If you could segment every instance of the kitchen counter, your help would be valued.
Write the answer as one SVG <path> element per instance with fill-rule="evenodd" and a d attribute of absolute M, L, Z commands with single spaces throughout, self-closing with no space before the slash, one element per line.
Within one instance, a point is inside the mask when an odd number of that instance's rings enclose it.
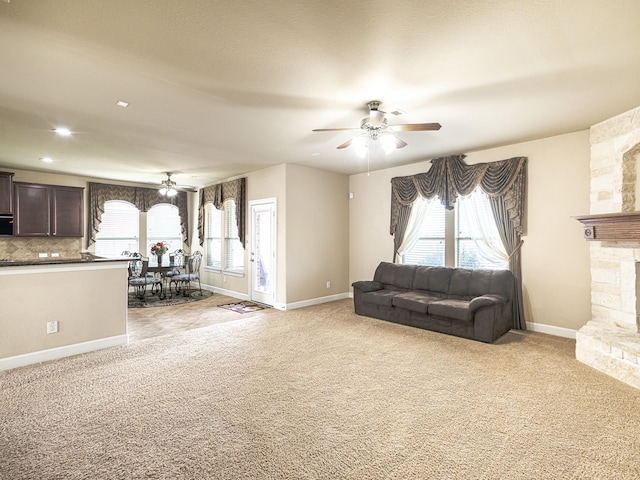
<path fill-rule="evenodd" d="M 86 255 L 75 258 L 45 258 L 34 260 L 21 260 L 0 262 L 0 279 L 0 290 L 8 301 L 0 305 L 0 362 L 0 370 L 8 369 L 100 349 L 128 343 L 127 327 L 128 257 L 104 258 Z"/>

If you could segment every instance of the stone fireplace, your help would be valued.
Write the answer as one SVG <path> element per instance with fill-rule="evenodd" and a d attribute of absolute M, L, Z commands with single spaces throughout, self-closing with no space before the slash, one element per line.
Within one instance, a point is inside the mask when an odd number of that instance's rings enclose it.
<path fill-rule="evenodd" d="M 640 210 L 640 184 L 635 173 L 640 171 L 640 107 L 593 126 L 590 131 L 591 157 L 590 218 L 580 217 L 585 226 L 585 239 L 590 240 L 592 318 L 576 334 L 576 359 L 636 388 L 640 388 L 640 294 L 638 290 L 640 283 L 640 233 L 640 213 L 631 213 Z"/>

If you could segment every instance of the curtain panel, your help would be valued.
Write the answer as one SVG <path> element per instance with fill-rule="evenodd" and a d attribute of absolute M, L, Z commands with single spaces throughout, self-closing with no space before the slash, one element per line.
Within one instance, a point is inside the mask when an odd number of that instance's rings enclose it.
<path fill-rule="evenodd" d="M 158 189 L 150 188 L 94 183 L 88 183 L 89 207 L 88 229 L 89 235 L 88 246 L 95 243 L 95 238 L 98 231 L 104 209 L 105 202 L 113 200 L 126 201 L 134 205 L 142 212 L 146 212 L 155 205 L 162 203 L 169 203 L 178 207 L 183 243 L 189 246 L 188 222 L 187 193 L 179 191 L 175 197 L 167 197 L 160 195 Z"/>
<path fill-rule="evenodd" d="M 526 186 L 526 157 L 517 157 L 494 162 L 469 165 L 464 162 L 465 155 L 460 154 L 431 160 L 431 168 L 425 173 L 402 177 L 394 177 L 392 181 L 390 234 L 394 236 L 394 261 L 403 242 L 414 201 L 420 196 L 429 199 L 437 196 L 446 209 L 453 209 L 457 197 L 469 195 L 479 186 L 489 198 L 493 214 L 502 241 L 509 258 L 509 268 L 513 273 L 516 281 L 513 328 L 526 329 L 524 314 L 521 273 L 521 253 Z"/>
<path fill-rule="evenodd" d="M 216 209 L 221 210 L 226 199 L 234 199 L 236 203 L 236 218 L 239 238 L 243 248 L 246 248 L 246 178 L 240 178 L 235 180 L 223 183 L 208 186 L 201 189 L 199 195 L 199 202 L 198 223 L 199 243 L 203 247 L 205 238 L 204 225 L 204 219 L 205 205 L 212 202 Z"/>

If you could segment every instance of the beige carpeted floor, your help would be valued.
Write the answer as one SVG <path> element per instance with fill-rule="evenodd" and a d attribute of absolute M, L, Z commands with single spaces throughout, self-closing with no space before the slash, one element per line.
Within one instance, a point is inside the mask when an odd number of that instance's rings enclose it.
<path fill-rule="evenodd" d="M 0 373 L 0 479 L 12 479 L 506 479 L 640 479 L 640 392 L 575 361 L 573 341 L 535 333 L 510 332 L 493 346 L 354 315 L 350 300 L 346 300 L 282 313 L 274 309 L 236 316 L 236 320 L 145 340 L 89 354 Z"/>

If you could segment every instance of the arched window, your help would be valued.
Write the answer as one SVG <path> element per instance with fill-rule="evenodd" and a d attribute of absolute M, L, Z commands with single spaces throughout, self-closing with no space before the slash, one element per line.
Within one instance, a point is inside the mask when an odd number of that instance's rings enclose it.
<path fill-rule="evenodd" d="M 99 256 L 120 256 L 123 251 L 139 252 L 139 210 L 133 205 L 127 202 L 118 200 L 113 200 L 105 202 L 100 224 L 99 231 L 96 235 L 95 250 L 95 254 Z"/>
<path fill-rule="evenodd" d="M 162 242 L 168 245 L 168 251 L 172 252 L 178 249 L 182 248 L 182 238 L 179 211 L 178 207 L 174 205 L 161 203 L 150 208 L 147 214 L 147 230 L 146 234 L 148 247 L 142 255 L 149 256 L 150 246 L 158 242 Z M 149 263 L 153 263 L 154 259 L 151 255 Z"/>

